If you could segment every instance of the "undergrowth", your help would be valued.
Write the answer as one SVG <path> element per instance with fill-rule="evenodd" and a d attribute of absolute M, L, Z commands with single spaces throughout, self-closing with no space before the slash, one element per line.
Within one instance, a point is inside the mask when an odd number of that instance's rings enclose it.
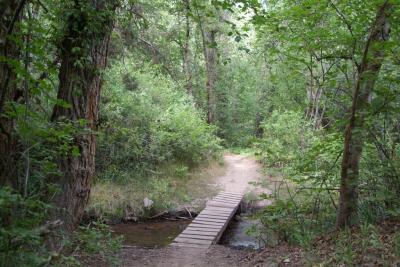
<path fill-rule="evenodd" d="M 170 164 L 159 168 L 156 173 L 146 176 L 139 177 L 134 173 L 124 172 L 127 178 L 118 183 L 105 179 L 99 179 L 93 187 L 90 201 L 88 209 L 88 213 L 94 217 L 104 219 L 107 221 L 135 221 L 148 218 L 166 211 L 176 210 L 188 208 L 197 211 L 201 209 L 204 201 L 197 201 L 211 196 L 216 189 L 212 185 L 213 179 L 221 175 L 224 171 L 224 167 L 217 161 L 211 160 L 191 169 L 190 169 L 181 164 Z M 153 201 L 153 205 L 149 208 L 144 207 L 144 199 L 147 198 Z"/>
<path fill-rule="evenodd" d="M 267 244 L 274 246 L 284 244 L 299 246 L 310 255 L 310 262 L 319 262 L 324 266 L 357 266 L 372 262 L 376 265 L 391 265 L 399 263 L 399 237 L 400 205 L 399 196 L 396 192 L 399 184 L 395 166 L 381 159 L 373 145 L 367 142 L 360 165 L 360 186 L 356 227 L 340 231 L 336 230 L 336 220 L 339 198 L 340 165 L 342 153 L 342 138 L 338 134 L 327 131 L 315 130 L 301 114 L 293 112 L 276 113 L 263 123 L 264 131 L 264 136 L 255 147 L 255 153 L 264 165 L 266 173 L 280 178 L 268 185 L 273 194 L 260 197 L 272 199 L 272 204 L 266 207 L 255 216 L 261 220 L 264 230 L 260 233 L 268 237 Z M 393 225 L 392 229 L 386 225 Z"/>
<path fill-rule="evenodd" d="M 23 198 L 20 194 L 6 187 L 0 189 L 0 267 L 7 267 L 66 266 L 74 267 L 77 266 L 86 266 L 85 259 L 93 257 L 100 257 L 110 265 L 118 265 L 118 260 L 117 255 L 122 245 L 122 240 L 118 237 L 112 237 L 109 227 L 99 222 L 94 222 L 87 226 L 82 226 L 70 236 L 65 235 L 60 228 L 60 224 L 46 220 L 48 214 L 52 211 L 53 207 L 34 197 Z M 53 247 L 51 240 L 59 240 L 59 245 Z"/>
<path fill-rule="evenodd" d="M 215 135 L 216 127 L 205 122 L 204 114 L 196 109 L 191 98 L 168 76 L 164 75 L 156 66 L 142 65 L 140 72 L 132 59 L 129 63 L 115 62 L 107 72 L 105 87 L 103 91 L 103 104 L 100 111 L 101 123 L 99 129 L 98 152 L 96 156 L 96 180 L 93 188 L 88 211 L 89 216 L 109 220 L 124 220 L 133 221 L 154 216 L 161 212 L 174 209 L 180 204 L 189 203 L 194 199 L 195 191 L 200 188 L 208 192 L 204 177 L 197 177 L 195 173 L 204 168 L 208 161 L 214 161 L 219 162 L 221 157 L 221 140 Z M 144 199 L 152 205 L 144 206 Z M 215 163 L 212 168 L 217 168 Z"/>
<path fill-rule="evenodd" d="M 122 248 L 122 236 L 116 237 L 113 236 L 109 226 L 100 222 L 93 222 L 85 226 L 80 226 L 78 230 L 73 235 L 66 246 L 73 250 L 73 254 L 77 260 L 76 262 L 78 266 L 86 266 L 87 263 L 99 262 L 105 262 L 109 266 L 120 266 L 121 262 L 119 255 L 119 253 Z"/>

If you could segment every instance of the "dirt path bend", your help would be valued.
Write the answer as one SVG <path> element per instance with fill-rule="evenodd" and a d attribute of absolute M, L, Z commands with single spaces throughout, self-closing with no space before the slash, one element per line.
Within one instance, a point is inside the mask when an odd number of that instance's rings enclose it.
<path fill-rule="evenodd" d="M 208 266 L 216 266 L 220 267 L 227 266 L 231 267 L 238 266 L 253 266 L 252 261 L 251 253 L 245 251 L 237 250 L 218 245 L 212 245 L 208 250 L 191 248 L 169 247 L 158 249 L 154 249 L 134 248 L 124 249 L 122 257 L 123 266 L 144 266 L 173 267 L 182 266 L 180 267 L 193 266 L 199 267 Z M 254 158 L 248 156 L 232 154 L 224 154 L 224 161 L 226 165 L 226 170 L 225 174 L 217 178 L 214 184 L 221 190 L 242 193 L 249 193 L 254 187 L 248 182 L 257 182 L 263 175 L 260 173 L 261 167 Z"/>

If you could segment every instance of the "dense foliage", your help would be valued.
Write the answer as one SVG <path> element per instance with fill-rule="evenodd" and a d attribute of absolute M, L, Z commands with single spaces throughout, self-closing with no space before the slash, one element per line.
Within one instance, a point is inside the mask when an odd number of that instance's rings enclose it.
<path fill-rule="evenodd" d="M 355 197 L 354 212 L 346 223 L 362 225 L 361 231 L 369 225 L 399 218 L 400 202 L 398 195 L 399 171 L 398 167 L 399 145 L 398 140 L 399 106 L 398 61 L 394 51 L 398 50 L 398 36 L 391 35 L 399 29 L 394 24 L 398 17 L 398 7 L 392 9 L 391 34 L 386 44 L 373 44 L 386 53 L 379 73 L 374 79 L 373 90 L 364 104 L 354 107 L 354 98 L 359 97 L 354 91 L 359 81 L 365 60 L 363 56 L 368 48 L 366 41 L 373 35 L 371 31 L 376 25 L 376 13 L 381 7 L 377 1 L 344 3 L 332 1 L 304 1 L 299 5 L 284 1 L 271 4 L 266 12 L 268 23 L 254 22 L 260 28 L 258 41 L 260 51 L 266 51 L 270 70 L 267 91 L 270 99 L 278 100 L 266 105 L 273 105 L 272 112 L 267 112 L 262 125 L 264 136 L 255 144 L 256 153 L 265 164 L 267 172 L 277 177 L 279 181 L 274 187 L 277 191 L 273 195 L 274 203 L 259 214 L 268 231 L 276 234 L 278 240 L 283 240 L 310 248 L 316 237 L 326 233 L 344 221 L 339 220 L 343 205 L 342 192 Z M 342 243 L 338 246 L 336 259 L 325 259 L 325 263 L 348 264 L 357 262 L 353 252 L 359 249 L 346 239 L 353 233 L 335 237 Z M 350 193 L 343 187 L 349 181 L 345 169 L 356 162 L 357 179 L 348 183 L 357 193 Z M 348 151 L 349 127 L 357 127 L 352 138 L 358 142 Z M 349 110 L 355 112 L 355 125 L 349 124 Z M 279 100 L 283 92 L 288 92 L 295 97 Z M 350 156 L 359 146 L 359 160 Z M 381 260 L 386 264 L 393 264 L 393 259 L 386 258 Z M 379 59 L 371 59 L 375 54 L 367 57 L 375 64 Z M 380 244 L 368 245 L 372 249 L 377 249 Z M 340 250 L 348 250 L 345 256 Z M 366 263 L 361 259 L 358 264 Z M 361 238 L 369 238 L 361 234 Z"/>
<path fill-rule="evenodd" d="M 140 71 L 135 71 L 135 64 L 124 64 L 116 62 L 107 74 L 106 83 L 102 98 L 103 104 L 100 113 L 100 131 L 97 162 L 99 172 L 116 169 L 127 170 L 127 168 L 138 172 L 142 172 L 161 164 L 179 162 L 192 166 L 199 163 L 218 151 L 218 140 L 213 134 L 214 128 L 206 123 L 201 113 L 197 111 L 191 99 L 170 80 L 155 68 L 150 67 L 142 67 Z M 111 177 L 107 175 L 109 179 L 115 180 L 119 177 Z M 132 62 L 130 57 L 125 59 Z"/>

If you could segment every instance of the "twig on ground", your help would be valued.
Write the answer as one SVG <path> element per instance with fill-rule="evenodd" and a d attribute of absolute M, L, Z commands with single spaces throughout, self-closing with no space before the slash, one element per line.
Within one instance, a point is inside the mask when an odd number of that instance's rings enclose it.
<path fill-rule="evenodd" d="M 184 208 L 187 212 L 189 215 L 192 220 L 193 218 L 193 217 L 190 211 L 184 206 Z"/>
<path fill-rule="evenodd" d="M 149 217 L 149 219 L 153 219 L 161 216 L 167 213 L 168 213 L 168 211 L 164 211 L 162 212 L 157 214 L 153 216 Z"/>

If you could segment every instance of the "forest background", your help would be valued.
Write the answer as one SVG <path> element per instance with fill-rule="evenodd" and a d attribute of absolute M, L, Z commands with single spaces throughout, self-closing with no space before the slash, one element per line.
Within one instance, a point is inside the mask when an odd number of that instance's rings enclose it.
<path fill-rule="evenodd" d="M 88 251 L 112 254 L 119 246 L 117 240 L 108 241 L 109 233 L 103 224 L 97 222 L 97 227 L 79 226 L 84 216 L 106 221 L 126 218 L 144 218 L 191 200 L 185 192 L 195 169 L 220 160 L 224 149 L 252 151 L 264 165 L 267 173 L 280 178 L 282 187 L 273 195 L 274 203 L 258 214 L 267 230 L 275 233 L 278 239 L 310 249 L 315 240 L 335 229 L 336 252 L 318 258 L 324 262 L 339 261 L 349 265 L 372 246 L 384 262 L 393 263 L 400 254 L 400 237 L 398 229 L 400 185 L 399 2 L 395 0 L 347 1 L 321 0 L 287 1 L 226 0 L 202 1 L 193 0 L 171 1 L 66 0 L 61 2 L 49 0 L 2 0 L 0 4 L 0 112 L 0 215 L 0 262 L 5 266 L 38 266 L 44 264 L 78 263 L 71 253 L 79 243 Z M 142 205 L 144 196 L 155 202 L 151 212 Z"/>

